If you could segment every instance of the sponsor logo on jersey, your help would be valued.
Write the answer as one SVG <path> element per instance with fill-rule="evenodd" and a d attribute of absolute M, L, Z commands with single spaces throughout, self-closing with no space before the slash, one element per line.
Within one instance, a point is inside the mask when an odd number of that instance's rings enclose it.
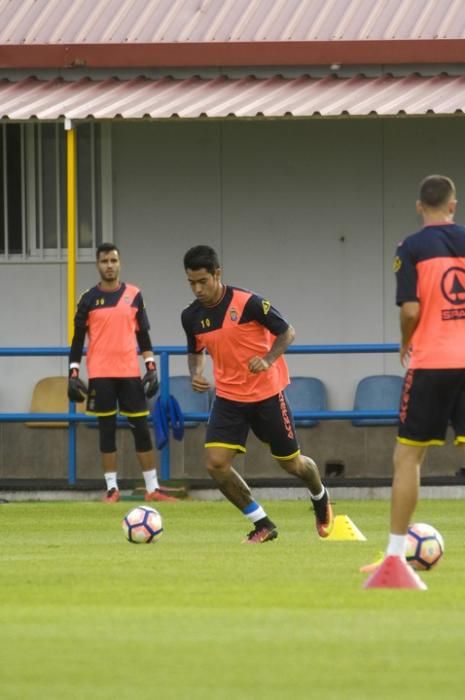
<path fill-rule="evenodd" d="M 393 270 L 396 274 L 399 271 L 402 265 L 402 261 L 400 257 L 398 256 L 397 255 L 394 259 L 393 264 Z"/>
<path fill-rule="evenodd" d="M 441 291 L 445 299 L 453 306 L 465 306 L 465 269 L 457 266 L 452 266 L 445 271 L 441 280 Z"/>
<path fill-rule="evenodd" d="M 271 303 L 267 300 L 262 300 L 262 306 L 264 314 L 265 316 L 268 313 L 271 307 Z"/>
<path fill-rule="evenodd" d="M 465 309 L 446 309 L 441 311 L 441 319 L 444 321 L 465 319 Z"/>

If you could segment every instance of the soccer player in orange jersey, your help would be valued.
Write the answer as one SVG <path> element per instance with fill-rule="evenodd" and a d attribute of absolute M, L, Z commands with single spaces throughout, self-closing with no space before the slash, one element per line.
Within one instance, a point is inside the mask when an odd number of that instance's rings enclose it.
<path fill-rule="evenodd" d="M 109 503 L 117 502 L 120 497 L 117 480 L 116 425 L 117 411 L 128 417 L 135 444 L 136 454 L 143 473 L 146 486 L 145 501 L 176 500 L 160 490 L 154 460 L 154 453 L 147 421 L 148 412 L 146 398 L 154 397 L 158 388 L 158 379 L 149 331 L 150 327 L 140 290 L 133 285 L 120 281 L 120 252 L 114 243 L 102 243 L 97 250 L 97 268 L 101 281 L 82 295 L 79 301 L 74 322 L 75 329 L 70 352 L 68 396 L 73 401 L 82 401 L 87 392 L 87 411 L 98 417 L 100 448 L 106 486 L 106 493 L 103 500 Z M 89 390 L 78 376 L 86 334 L 88 338 L 86 363 L 89 380 Z M 142 353 L 146 368 L 145 377 L 141 380 L 137 345 Z"/>
<path fill-rule="evenodd" d="M 400 362 L 407 368 L 401 400 L 397 442 L 394 452 L 394 472 L 391 502 L 391 532 L 385 558 L 382 564 L 385 568 L 393 565 L 392 557 L 404 558 L 408 526 L 416 508 L 419 492 L 421 466 L 429 446 L 444 444 L 449 420 L 455 430 L 456 444 L 465 445 L 465 227 L 455 224 L 454 219 L 457 204 L 455 185 L 449 177 L 431 174 L 422 181 L 416 208 L 423 221 L 421 230 L 409 236 L 398 246 L 394 264 L 397 282 L 396 302 L 400 307 L 401 340 L 400 347 Z"/>
<path fill-rule="evenodd" d="M 273 456 L 284 470 L 300 478 L 309 490 L 316 518 L 317 531 L 321 537 L 328 537 L 333 525 L 333 516 L 327 490 L 322 484 L 318 470 L 312 459 L 301 455 L 290 408 L 285 395 L 285 388 L 289 383 L 289 374 L 283 354 L 295 337 L 294 329 L 267 300 L 250 291 L 223 284 L 217 253 L 208 246 L 200 245 L 188 250 L 183 259 L 188 281 L 196 298 L 182 313 L 182 323 L 187 336 L 189 369 L 194 391 L 209 391 L 210 385 L 204 373 L 206 349 L 212 359 L 216 393 L 208 423 L 206 437 L 206 468 L 224 496 L 247 517 L 254 527 L 245 541 L 249 543 L 263 543 L 277 538 L 277 529 L 264 510 L 253 498 L 246 483 L 233 467 L 234 455 L 246 452 L 246 440 L 250 427 L 260 440 L 269 444 Z"/>

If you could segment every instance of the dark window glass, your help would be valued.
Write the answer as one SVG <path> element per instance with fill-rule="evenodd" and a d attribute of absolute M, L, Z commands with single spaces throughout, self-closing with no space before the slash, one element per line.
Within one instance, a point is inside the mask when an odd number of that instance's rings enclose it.
<path fill-rule="evenodd" d="M 23 189 L 21 167 L 21 127 L 18 123 L 13 125 L 6 125 L 7 143 L 6 165 L 7 171 L 7 177 L 6 181 L 7 189 L 7 199 L 8 247 L 9 253 L 22 253 L 22 197 Z"/>
<path fill-rule="evenodd" d="M 5 236 L 4 213 L 4 181 L 5 177 L 4 170 L 3 145 L 3 131 L 5 127 L 0 126 L 0 254 L 5 254 Z"/>

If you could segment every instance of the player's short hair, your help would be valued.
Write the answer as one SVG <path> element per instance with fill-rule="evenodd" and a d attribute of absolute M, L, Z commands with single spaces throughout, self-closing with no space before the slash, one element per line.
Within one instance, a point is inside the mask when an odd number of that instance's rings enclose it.
<path fill-rule="evenodd" d="M 114 243 L 108 242 L 103 242 L 97 247 L 96 254 L 96 259 L 99 260 L 99 257 L 101 253 L 108 253 L 112 251 L 116 251 L 120 256 L 120 252 L 119 249 Z"/>
<path fill-rule="evenodd" d="M 423 179 L 423 180 L 420 184 L 420 191 L 419 196 L 420 202 L 426 206 L 434 208 L 440 207 L 447 203 L 452 197 L 455 197 L 456 191 L 454 183 L 449 177 L 441 175 L 430 175 Z"/>
<path fill-rule="evenodd" d="M 189 249 L 184 256 L 184 269 L 196 270 L 205 269 L 212 275 L 220 266 L 219 259 L 217 254 L 214 249 L 206 245 L 198 245 Z"/>

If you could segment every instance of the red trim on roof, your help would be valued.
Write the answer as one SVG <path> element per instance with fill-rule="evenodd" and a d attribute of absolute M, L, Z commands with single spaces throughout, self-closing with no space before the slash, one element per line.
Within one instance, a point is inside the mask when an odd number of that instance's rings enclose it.
<path fill-rule="evenodd" d="M 159 43 L 155 44 L 130 43 L 124 44 L 10 45 L 0 46 L 0 68 L 61 68 L 84 66 L 91 68 L 229 66 L 280 66 L 330 65 L 335 63 L 344 65 L 379 64 L 465 63 L 465 39 L 421 40 L 308 41 L 248 42 Z"/>

